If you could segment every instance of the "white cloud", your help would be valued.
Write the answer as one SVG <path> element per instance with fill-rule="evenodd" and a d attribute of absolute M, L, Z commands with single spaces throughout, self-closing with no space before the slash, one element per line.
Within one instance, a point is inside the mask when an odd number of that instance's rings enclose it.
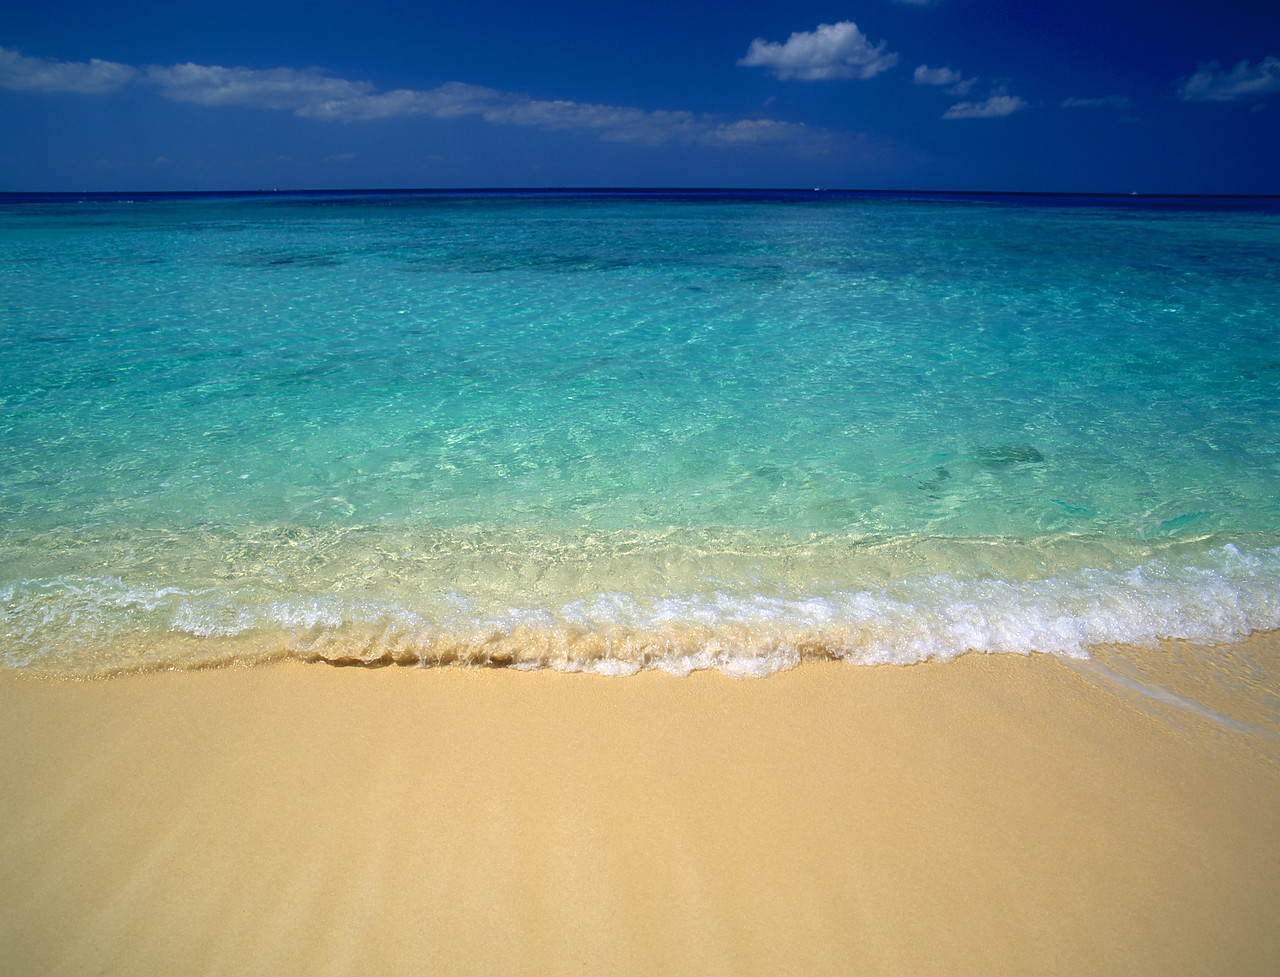
<path fill-rule="evenodd" d="M 531 126 L 545 130 L 562 130 L 573 129 L 594 131 L 608 141 L 656 145 L 675 139 L 686 140 L 700 136 L 708 124 L 687 111 L 646 111 L 635 108 L 559 100 L 537 100 L 520 95 L 505 105 L 484 111 L 483 118 L 492 123 Z"/>
<path fill-rule="evenodd" d="M 787 142 L 816 145 L 831 135 L 823 130 L 767 119 L 729 120 L 686 112 L 534 98 L 528 94 L 451 81 L 430 90 L 401 89 L 381 92 L 371 83 L 332 77 L 317 69 L 223 67 L 190 63 L 142 68 L 95 60 L 78 64 L 30 57 L 0 47 L 0 87 L 48 92 L 108 94 L 130 83 L 153 87 L 161 96 L 174 101 L 209 106 L 238 106 L 290 112 L 302 118 L 350 123 L 419 116 L 443 119 L 478 117 L 491 124 L 592 132 L 606 141 L 651 145 L 676 141 L 716 146 L 735 146 Z"/>
<path fill-rule="evenodd" d="M 207 105 L 238 105 L 303 112 L 309 107 L 329 101 L 349 100 L 370 94 L 375 90 L 371 84 L 328 77 L 318 70 L 228 68 L 187 63 L 168 67 L 151 66 L 146 71 L 144 82 L 160 88 L 162 94 L 171 100 Z"/>
<path fill-rule="evenodd" d="M 812 133 L 803 123 L 789 123 L 766 119 L 746 119 L 735 122 L 717 125 L 706 130 L 701 141 L 714 144 L 774 143 L 797 140 Z"/>
<path fill-rule="evenodd" d="M 1217 62 L 1200 65 L 1195 73 L 1188 78 L 1179 89 L 1179 97 L 1185 101 L 1209 101 L 1222 102 L 1267 95 L 1280 90 L 1280 58 L 1269 56 L 1260 61 L 1255 68 L 1246 60 L 1241 60 L 1230 72 L 1222 70 Z"/>
<path fill-rule="evenodd" d="M 1020 97 L 1008 95 L 1004 93 L 995 93 L 983 101 L 977 102 L 960 102 L 950 107 L 943 115 L 942 119 L 959 119 L 990 118 L 1006 116 L 1021 110 L 1027 106 L 1027 102 Z"/>
<path fill-rule="evenodd" d="M 914 71 L 913 80 L 915 84 L 936 85 L 948 85 L 961 80 L 961 74 L 948 67 L 930 69 L 926 64 L 920 64 Z"/>
<path fill-rule="evenodd" d="M 336 91 L 333 97 L 317 97 L 296 108 L 295 114 L 308 118 L 347 122 L 360 122 L 391 118 L 421 115 L 444 119 L 483 114 L 521 97 L 494 89 L 458 82 L 450 82 L 433 89 L 424 91 L 403 89 L 381 92 L 359 88 L 348 93 Z"/>
<path fill-rule="evenodd" d="M 372 84 L 328 77 L 316 70 L 223 68 L 190 64 L 147 70 L 146 81 L 159 87 L 163 95 L 174 100 L 209 105 L 237 105 L 292 111 L 300 117 L 341 122 L 362 122 L 399 117 L 425 116 L 442 119 L 478 116 L 491 124 L 525 126 L 548 130 L 591 130 L 607 141 L 652 145 L 678 140 L 717 144 L 778 142 L 810 136 L 814 131 L 800 125 L 758 119 L 728 122 L 683 111 L 647 111 L 632 107 L 561 100 L 536 99 L 524 94 L 452 81 L 433 89 L 377 92 Z"/>
<path fill-rule="evenodd" d="M 1068 97 L 1061 104 L 1063 108 L 1111 108 L 1121 110 L 1132 107 L 1132 100 L 1126 96 L 1111 95 L 1091 98 Z"/>
<path fill-rule="evenodd" d="M 0 87 L 52 93 L 106 94 L 116 91 L 129 82 L 139 72 L 131 66 L 95 59 L 85 62 L 64 62 L 49 58 L 25 57 L 16 50 L 0 47 Z"/>
<path fill-rule="evenodd" d="M 961 97 L 968 94 L 977 81 L 977 77 L 965 79 L 960 72 L 955 71 L 949 67 L 931 68 L 922 63 L 914 70 L 913 79 L 914 84 L 937 86 L 949 86 L 945 88 L 946 94 Z"/>
<path fill-rule="evenodd" d="M 868 79 L 896 65 L 898 54 L 885 51 L 886 41 L 873 45 L 852 21 L 843 21 L 833 25 L 821 24 L 814 32 L 793 32 L 785 43 L 770 42 L 757 38 L 751 42 L 747 54 L 736 63 L 741 66 L 769 68 L 779 79 L 821 80 L 834 79 Z"/>
<path fill-rule="evenodd" d="M 320 101 L 300 107 L 295 113 L 305 117 L 353 122 L 395 117 L 421 115 L 444 119 L 477 116 L 492 124 L 526 126 L 549 131 L 564 130 L 594 131 L 604 140 L 654 145 L 677 139 L 694 140 L 705 137 L 721 124 L 687 112 L 663 110 L 647 111 L 631 107 L 561 100 L 535 99 L 527 95 L 452 81 L 428 91 L 402 90 L 383 93 L 359 93 L 351 97 Z"/>

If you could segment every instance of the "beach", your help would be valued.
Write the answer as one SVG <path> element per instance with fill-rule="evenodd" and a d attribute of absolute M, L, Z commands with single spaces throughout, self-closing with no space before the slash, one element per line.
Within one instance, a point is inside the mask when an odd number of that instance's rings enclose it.
<path fill-rule="evenodd" d="M 453 974 L 1276 974 L 1280 963 L 1280 765 L 1273 739 L 1105 684 L 1073 662 L 1049 655 L 968 654 L 950 662 L 871 667 L 819 661 L 757 679 L 650 671 L 623 677 L 493 668 L 339 667 L 294 662 L 73 681 L 0 674 L 0 974 Z M 1254 655 L 1276 660 L 1280 644 L 1274 632 L 1249 639 Z"/>
<path fill-rule="evenodd" d="M 272 974 L 1007 975 L 1267 975 L 1280 973 L 1280 365 L 1275 201 L 789 191 L 526 191 L 60 196 L 0 204 L 0 727 L 0 977 Z"/>

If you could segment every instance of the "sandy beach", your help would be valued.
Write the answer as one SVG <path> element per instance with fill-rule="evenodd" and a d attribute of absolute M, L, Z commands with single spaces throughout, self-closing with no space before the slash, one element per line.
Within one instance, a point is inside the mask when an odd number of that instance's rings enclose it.
<path fill-rule="evenodd" d="M 137 675 L 89 682 L 0 676 L 0 973 L 6 975 L 303 974 L 1037 974 L 1268 975 L 1280 972 L 1280 779 L 1274 744 L 1116 691 L 1051 656 L 969 655 L 950 663 L 888 668 L 813 663 L 759 680 L 646 673 L 626 678 L 491 669 L 347 668 L 297 664 Z"/>

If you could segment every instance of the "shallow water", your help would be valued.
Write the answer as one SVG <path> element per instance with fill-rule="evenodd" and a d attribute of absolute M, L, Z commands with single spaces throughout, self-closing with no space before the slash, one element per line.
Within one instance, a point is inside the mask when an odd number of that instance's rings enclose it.
<path fill-rule="evenodd" d="M 1104 643 L 1223 642 L 1280 625 L 1280 210 L 1271 202 L 834 195 L 319 195 L 0 202 L 0 447 L 0 662 L 73 674 L 296 657 L 337 661 L 477 662 L 627 672 L 642 666 L 760 674 L 815 656 L 873 663 L 945 658 L 970 650 L 1088 655 Z"/>

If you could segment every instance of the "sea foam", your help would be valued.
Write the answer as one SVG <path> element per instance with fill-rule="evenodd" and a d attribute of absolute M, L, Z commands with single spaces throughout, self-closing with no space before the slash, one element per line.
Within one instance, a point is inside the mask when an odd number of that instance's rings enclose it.
<path fill-rule="evenodd" d="M 733 675 L 764 675 L 810 659 L 835 659 L 865 665 L 947 660 L 965 652 L 1048 653 L 1084 659 L 1099 644 L 1149 645 L 1174 637 L 1209 644 L 1280 627 L 1280 548 L 1250 552 L 1229 544 L 1198 554 L 1195 564 L 1162 557 L 1129 569 L 1084 569 L 1039 579 L 1017 580 L 945 574 L 908 576 L 874 589 L 840 590 L 791 598 L 725 590 L 643 597 L 614 591 L 541 602 L 528 597 L 494 607 L 450 588 L 392 600 L 368 595 L 296 594 L 266 598 L 227 587 L 138 586 L 114 577 L 67 577 L 10 584 L 2 589 L 4 662 L 57 670 L 78 667 L 90 646 L 101 669 L 176 667 L 287 657 L 321 662 L 496 665 L 625 674 L 649 667 L 682 674 L 709 667 Z"/>

